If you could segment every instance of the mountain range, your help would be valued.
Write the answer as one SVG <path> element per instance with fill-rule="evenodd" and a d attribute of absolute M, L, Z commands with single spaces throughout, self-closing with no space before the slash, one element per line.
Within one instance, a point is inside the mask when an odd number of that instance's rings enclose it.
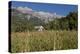
<path fill-rule="evenodd" d="M 23 20 L 25 18 L 23 17 L 21 16 L 24 14 L 26 19 L 27 18 L 35 17 L 34 18 L 36 17 L 40 19 L 45 22 L 51 21 L 52 20 L 56 18 L 60 18 L 65 16 L 63 16 L 59 15 L 54 12 L 54 13 L 47 12 L 41 11 L 37 11 L 27 7 L 11 7 L 11 11 L 12 9 L 11 14 L 14 15 L 18 15 L 22 17 Z"/>

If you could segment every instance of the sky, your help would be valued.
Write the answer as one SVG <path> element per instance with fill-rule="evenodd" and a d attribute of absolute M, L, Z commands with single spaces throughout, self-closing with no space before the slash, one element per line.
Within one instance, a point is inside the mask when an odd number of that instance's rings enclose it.
<path fill-rule="evenodd" d="M 66 16 L 69 12 L 76 11 L 78 10 L 78 6 L 76 5 L 71 5 L 67 4 L 69 5 L 65 4 L 57 4 L 45 3 L 39 3 L 27 2 L 14 1 L 12 1 L 12 6 L 15 7 L 28 7 L 32 9 L 33 10 L 38 11 L 42 11 L 47 12 L 54 13 L 64 16 Z"/>

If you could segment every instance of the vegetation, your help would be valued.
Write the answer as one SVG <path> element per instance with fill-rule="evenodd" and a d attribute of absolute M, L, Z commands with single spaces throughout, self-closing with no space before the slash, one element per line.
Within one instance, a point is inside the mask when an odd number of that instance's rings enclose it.
<path fill-rule="evenodd" d="M 42 20 L 36 17 L 32 17 L 31 15 L 29 20 L 26 16 L 28 16 L 28 14 L 22 14 L 14 10 L 11 11 L 15 14 L 11 15 L 11 50 L 10 48 L 11 52 L 25 52 L 38 51 L 42 51 L 57 50 L 61 50 L 70 49 L 74 49 L 78 48 L 78 36 L 77 32 L 78 34 L 77 28 L 78 30 L 78 16 L 77 12 L 71 12 L 66 16 L 61 18 L 57 18 L 52 21 L 48 21 L 48 23 L 43 22 Z M 36 25 L 42 25 L 45 29 L 45 30 L 41 32 L 35 31 L 34 26 L 38 26 Z"/>
<path fill-rule="evenodd" d="M 57 19 L 57 18 L 52 21 L 51 21 L 47 24 L 45 25 L 46 29 L 51 30 L 49 29 L 58 30 L 77 30 L 78 26 L 78 16 L 77 12 L 71 12 L 65 17 L 61 17 L 63 18 Z"/>
<path fill-rule="evenodd" d="M 77 34 L 78 36 L 77 31 L 69 31 L 63 30 L 65 31 L 50 31 L 36 32 L 28 32 L 30 33 L 26 32 L 22 32 L 18 33 L 20 32 L 15 32 L 14 34 L 14 31 L 11 35 L 11 52 L 15 53 L 16 52 L 27 52 L 38 51 L 42 51 L 57 50 L 62 50 L 71 49 L 75 49 L 79 46 L 77 45 L 78 43 L 77 38 L 78 40 Z"/>
<path fill-rule="evenodd" d="M 47 22 L 49 23 L 43 23 L 45 22 L 41 21 L 42 20 L 36 17 L 32 17 L 31 15 L 31 17 L 28 21 L 28 18 L 23 17 L 23 18 L 17 15 L 16 16 L 12 16 L 11 21 L 11 30 L 14 32 L 20 32 L 29 31 L 27 30 L 31 31 L 34 30 L 34 26 L 41 25 L 43 25 L 46 30 L 77 30 L 78 24 L 78 16 L 77 12 L 70 12 L 66 17 L 58 18 L 57 18 L 52 21 Z M 23 13 L 21 16 L 25 16 Z"/>

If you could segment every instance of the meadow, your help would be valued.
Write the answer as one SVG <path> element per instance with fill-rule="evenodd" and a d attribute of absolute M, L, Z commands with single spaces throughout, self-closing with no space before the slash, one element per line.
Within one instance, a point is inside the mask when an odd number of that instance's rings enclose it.
<path fill-rule="evenodd" d="M 16 52 L 28 52 L 43 51 L 47 51 L 54 50 L 52 51 L 57 50 L 62 50 L 73 49 L 77 49 L 78 47 L 78 32 L 74 30 L 70 31 L 62 30 L 64 31 L 58 31 L 60 30 L 57 31 L 53 30 L 55 31 L 51 30 L 53 31 L 45 31 L 37 32 L 39 31 L 29 32 L 12 32 L 11 35 L 11 52 L 15 53 Z"/>

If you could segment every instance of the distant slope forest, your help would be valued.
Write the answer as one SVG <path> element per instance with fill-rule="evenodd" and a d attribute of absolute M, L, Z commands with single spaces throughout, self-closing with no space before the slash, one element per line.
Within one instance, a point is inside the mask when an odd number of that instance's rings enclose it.
<path fill-rule="evenodd" d="M 58 19 L 56 18 L 55 20 L 51 21 L 46 25 L 46 29 L 61 30 L 77 30 L 78 28 L 78 13 L 76 12 L 71 12 L 65 17 L 63 17 Z"/>
<path fill-rule="evenodd" d="M 45 29 L 46 30 L 77 30 L 78 28 L 78 12 L 74 11 L 74 12 L 67 13 L 69 14 L 65 17 L 59 18 L 55 18 L 54 20 L 50 21 L 47 22 L 49 23 L 46 23 L 40 19 L 36 17 L 32 17 L 31 15 L 30 19 L 27 18 L 27 14 L 21 14 L 21 15 L 17 12 L 15 10 L 11 10 L 16 12 L 14 15 L 11 11 L 11 31 L 14 32 L 22 32 L 30 30 L 28 31 L 34 31 L 34 29 L 35 31 L 34 26 L 42 25 Z"/>

